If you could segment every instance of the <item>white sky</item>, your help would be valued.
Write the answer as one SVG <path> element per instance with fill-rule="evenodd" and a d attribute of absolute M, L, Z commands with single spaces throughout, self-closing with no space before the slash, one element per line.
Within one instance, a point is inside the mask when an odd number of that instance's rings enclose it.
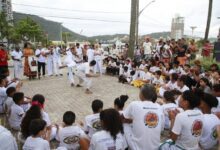
<path fill-rule="evenodd" d="M 47 19 L 59 22 L 63 22 L 64 26 L 77 33 L 81 33 L 88 36 L 111 34 L 122 33 L 129 33 L 130 10 L 131 6 L 131 0 L 21 0 L 12 0 L 13 6 L 13 10 L 19 12 L 38 15 L 43 17 Z M 171 25 L 171 21 L 175 14 L 179 14 L 185 18 L 185 34 L 191 35 L 191 31 L 190 26 L 197 26 L 197 29 L 195 30 L 195 34 L 203 37 L 205 29 L 207 17 L 208 9 L 208 0 L 157 0 L 149 6 L 145 10 L 140 17 L 139 33 L 143 35 L 148 33 L 166 31 L 170 31 Z M 220 19 L 216 19 L 220 16 L 220 0 L 214 0 L 213 6 L 212 19 L 210 31 L 210 37 L 216 37 L 218 33 L 218 29 L 220 28 Z M 17 5 L 15 4 L 21 4 L 39 6 L 74 10 L 106 12 L 116 12 L 114 13 L 100 13 L 88 12 L 66 11 L 47 9 Z M 119 21 L 123 23 L 115 22 L 102 22 L 91 20 L 83 20 L 71 19 L 48 17 L 44 16 L 54 16 L 76 18 L 93 19 L 115 21 Z M 147 4 L 152 0 L 140 0 L 140 10 Z"/>

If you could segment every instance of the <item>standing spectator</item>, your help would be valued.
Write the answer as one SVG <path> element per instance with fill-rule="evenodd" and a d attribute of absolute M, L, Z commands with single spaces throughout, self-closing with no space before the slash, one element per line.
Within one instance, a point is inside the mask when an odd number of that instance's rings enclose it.
<path fill-rule="evenodd" d="M 211 52 L 212 48 L 211 43 L 207 40 L 204 44 L 203 46 L 202 55 L 204 57 L 210 57 Z"/>
<path fill-rule="evenodd" d="M 188 53 L 190 54 L 190 59 L 192 60 L 196 58 L 196 53 L 197 49 L 196 44 L 194 39 L 193 38 L 190 42 L 188 49 Z"/>
<path fill-rule="evenodd" d="M 217 62 L 220 62 L 220 37 L 219 35 L 218 40 L 219 41 L 215 42 L 214 47 L 214 53 L 213 57 L 215 58 Z"/>
<path fill-rule="evenodd" d="M 45 72 L 46 60 L 46 49 L 41 47 L 42 46 L 38 45 L 38 48 L 35 52 L 35 54 L 38 59 L 38 77 L 40 80 L 41 74 L 41 69 L 42 67 L 42 72 L 43 78 L 45 76 Z"/>
<path fill-rule="evenodd" d="M 152 48 L 152 43 L 150 41 L 149 37 L 146 37 L 145 40 L 144 44 L 143 42 L 144 52 L 144 58 L 149 59 L 151 58 Z"/>
<path fill-rule="evenodd" d="M 185 65 L 187 59 L 186 54 L 186 50 L 187 52 L 188 47 L 185 42 L 185 39 L 181 39 L 181 41 L 180 39 L 178 45 L 177 60 L 179 61 L 180 65 Z"/>
<path fill-rule="evenodd" d="M 18 46 L 16 46 L 15 49 L 11 54 L 12 58 L 14 62 L 14 75 L 16 79 L 21 79 L 22 65 L 22 60 L 23 54 Z"/>
<path fill-rule="evenodd" d="M 8 70 L 8 61 L 7 63 L 8 59 L 8 56 L 7 51 L 3 48 L 6 47 L 2 44 L 0 44 L 0 74 L 2 74 L 2 71 L 6 69 Z"/>

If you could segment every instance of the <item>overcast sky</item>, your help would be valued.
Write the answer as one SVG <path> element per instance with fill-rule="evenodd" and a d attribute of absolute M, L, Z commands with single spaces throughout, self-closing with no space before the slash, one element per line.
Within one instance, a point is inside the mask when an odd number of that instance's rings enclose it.
<path fill-rule="evenodd" d="M 50 20 L 62 22 L 64 26 L 68 28 L 77 33 L 81 33 L 88 36 L 122 33 L 129 33 L 130 10 L 131 6 L 131 0 L 34 0 L 12 0 L 13 6 L 13 10 L 19 12 L 38 15 Z M 143 35 L 148 33 L 166 31 L 170 31 L 172 18 L 177 14 L 179 14 L 183 17 L 185 17 L 185 34 L 191 35 L 191 31 L 190 26 L 197 26 L 195 33 L 196 35 L 203 36 L 204 34 L 206 24 L 208 9 L 208 0 L 157 0 L 144 10 L 140 17 L 139 33 Z M 220 16 L 220 0 L 214 0 L 213 6 L 212 19 L 210 33 L 210 37 L 216 37 L 218 33 L 220 26 L 220 19 L 216 19 Z M 27 5 L 57 8 L 63 9 L 63 11 L 56 9 L 47 9 L 27 6 L 17 5 L 18 4 L 23 4 Z M 152 0 L 140 0 L 140 10 L 147 4 Z M 114 21 L 110 22 L 95 21 L 95 20 Z M 60 18 L 50 17 L 48 16 L 65 17 L 67 18 Z M 75 11 L 67 11 L 69 10 L 77 10 Z M 83 19 L 91 19 L 89 20 L 81 20 Z M 80 18 L 78 19 L 72 19 L 74 18 Z"/>

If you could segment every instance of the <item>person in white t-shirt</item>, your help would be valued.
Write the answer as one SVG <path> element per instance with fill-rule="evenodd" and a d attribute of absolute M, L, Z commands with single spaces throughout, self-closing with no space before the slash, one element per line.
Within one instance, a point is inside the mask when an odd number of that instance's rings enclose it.
<path fill-rule="evenodd" d="M 8 130 L 2 126 L 0 124 L 0 145 L 2 146 L 0 146 L 2 150 L 18 150 L 18 147 L 15 139 L 9 130 Z"/>
<path fill-rule="evenodd" d="M 53 63 L 55 75 L 58 76 L 58 75 L 62 76 L 64 74 L 61 74 L 59 68 L 61 65 L 61 48 L 59 46 L 55 46 L 57 47 L 54 47 L 53 52 Z"/>
<path fill-rule="evenodd" d="M 53 46 L 48 47 L 48 50 L 46 51 L 47 57 L 47 70 L 48 76 L 53 76 L 54 71 L 53 66 Z"/>
<path fill-rule="evenodd" d="M 121 118 L 119 112 L 114 109 L 106 109 L 101 112 L 100 115 L 101 124 L 103 128 L 103 130 L 98 132 L 93 135 L 90 142 L 90 146 L 89 150 L 124 150 L 128 147 L 127 146 L 125 139 L 123 135 L 123 127 Z"/>
<path fill-rule="evenodd" d="M 158 148 L 160 144 L 160 135 L 162 131 L 164 128 L 164 116 L 163 111 L 160 105 L 156 103 L 155 103 L 157 99 L 157 95 L 156 90 L 154 86 L 150 84 L 145 84 L 140 90 L 139 97 L 141 101 L 134 101 L 128 105 L 128 106 L 123 113 L 125 119 L 132 119 L 132 134 L 131 141 L 133 145 L 133 150 L 142 150 L 146 149 L 153 150 L 159 149 Z"/>
<path fill-rule="evenodd" d="M 46 131 L 46 122 L 44 120 L 40 119 L 35 119 L 31 121 L 29 128 L 31 135 L 26 140 L 23 146 L 23 150 L 50 150 L 50 146 L 48 140 L 49 142 L 49 136 L 47 136 Z"/>
<path fill-rule="evenodd" d="M 79 43 L 76 43 L 76 52 L 79 58 L 79 61 L 83 61 L 83 49 L 81 48 Z"/>
<path fill-rule="evenodd" d="M 5 89 L 6 83 L 5 79 L 0 78 L 0 113 L 4 113 L 4 104 L 7 98 L 7 97 L 6 89 L 7 91 L 6 87 Z"/>
<path fill-rule="evenodd" d="M 220 117 L 220 84 L 217 84 L 213 85 L 213 95 L 217 98 L 218 102 L 218 104 L 215 108 L 214 106 L 211 111 L 212 111 L 212 113 L 217 115 L 219 119 Z"/>
<path fill-rule="evenodd" d="M 188 90 L 189 90 L 189 86 L 188 88 L 185 84 L 187 76 L 183 75 L 177 80 L 177 89 L 176 90 L 180 91 L 182 93 Z"/>
<path fill-rule="evenodd" d="M 79 148 L 82 149 L 88 149 L 89 146 L 88 142 L 89 143 L 88 139 L 84 131 L 79 127 L 75 125 L 73 125 L 75 121 L 75 113 L 74 113 L 71 111 L 66 111 L 63 116 L 63 120 L 64 126 L 59 128 L 57 134 L 57 139 L 60 143 L 59 145 L 60 147 L 64 147 L 68 149 L 78 150 Z"/>
<path fill-rule="evenodd" d="M 183 92 L 179 102 L 180 107 L 185 111 L 179 113 L 179 111 L 177 110 L 171 110 L 169 113 L 169 117 L 171 121 L 171 140 L 169 140 L 162 144 L 159 149 L 162 150 L 168 150 L 175 149 L 180 150 L 184 149 L 189 150 L 198 150 L 199 148 L 199 141 L 201 137 L 203 131 L 204 123 L 204 119 L 203 115 L 201 111 L 195 108 L 199 106 L 200 102 L 200 98 L 197 96 L 191 91 L 187 90 L 188 91 Z"/>
<path fill-rule="evenodd" d="M 97 99 L 92 102 L 92 107 L 91 105 L 93 112 L 94 113 L 85 117 L 84 127 L 84 131 L 87 133 L 89 138 L 91 138 L 93 134 L 97 132 L 98 131 L 102 130 L 100 120 L 100 112 L 102 111 L 103 107 L 103 102 L 100 100 Z"/>
<path fill-rule="evenodd" d="M 13 96 L 13 98 L 14 104 L 12 104 L 10 113 L 8 121 L 9 121 L 9 124 L 12 129 L 16 130 L 20 130 L 20 126 L 24 113 L 24 111 L 22 107 L 20 106 L 23 101 L 24 101 L 24 93 L 20 92 L 16 92 Z"/>
<path fill-rule="evenodd" d="M 144 44 L 143 42 L 144 52 L 144 57 L 148 59 L 150 59 L 152 56 L 152 43 L 150 41 L 149 37 L 146 37 L 145 40 Z"/>
<path fill-rule="evenodd" d="M 85 93 L 88 94 L 92 94 L 92 91 L 90 90 L 92 82 L 91 77 L 96 77 L 100 76 L 92 73 L 91 72 L 93 71 L 91 71 L 95 65 L 97 63 L 95 62 L 97 61 L 93 60 L 89 63 L 90 62 L 83 63 L 78 65 L 75 72 L 74 72 L 76 76 L 79 80 L 79 84 L 77 84 L 77 87 L 81 87 L 81 83 L 82 85 L 83 83 L 86 90 Z"/>
<path fill-rule="evenodd" d="M 89 49 L 87 51 L 87 56 L 89 64 L 92 60 L 94 60 L 94 56 L 95 54 L 94 49 L 94 45 L 91 45 Z"/>
<path fill-rule="evenodd" d="M 42 77 L 41 76 L 41 74 L 44 78 L 45 75 L 45 71 L 46 61 L 46 52 L 47 52 L 46 48 L 42 48 L 41 46 L 38 46 L 38 48 L 35 52 L 35 54 L 38 59 L 38 78 Z M 42 68 L 42 75 L 41 73 L 41 67 Z"/>
<path fill-rule="evenodd" d="M 204 93 L 201 94 L 203 95 L 199 95 L 201 100 L 200 106 L 199 107 L 202 111 L 204 115 L 204 122 L 202 135 L 200 139 L 200 147 L 205 150 L 211 149 L 215 147 L 213 146 L 217 146 L 218 139 L 217 130 L 217 126 L 219 126 L 220 125 L 220 121 L 218 117 L 215 115 L 211 113 L 211 108 L 215 107 L 218 105 L 218 101 L 216 97 L 210 94 Z"/>
<path fill-rule="evenodd" d="M 100 74 L 101 75 L 102 75 L 102 71 L 103 67 L 102 64 L 103 66 L 102 54 L 104 50 L 102 49 L 100 43 L 98 46 L 98 43 L 95 47 L 94 54 L 95 55 L 94 58 L 96 62 L 96 64 L 94 70 L 95 72 L 93 73 L 95 73 L 99 72 Z"/>
<path fill-rule="evenodd" d="M 160 86 L 164 84 L 164 80 L 162 78 L 162 73 L 159 69 L 157 72 L 156 70 L 152 83 L 153 84 L 157 86 Z"/>
<path fill-rule="evenodd" d="M 22 60 L 23 54 L 18 46 L 16 46 L 15 49 L 11 54 L 14 65 L 14 75 L 16 79 L 21 79 L 22 67 Z"/>

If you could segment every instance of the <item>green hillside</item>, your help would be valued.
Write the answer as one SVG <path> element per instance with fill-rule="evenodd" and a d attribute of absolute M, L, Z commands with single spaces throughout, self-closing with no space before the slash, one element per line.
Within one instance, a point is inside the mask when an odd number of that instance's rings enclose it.
<path fill-rule="evenodd" d="M 44 19 L 44 18 L 34 15 L 26 14 L 15 12 L 13 12 L 14 18 L 15 23 L 22 19 L 27 18 L 25 17 L 30 17 L 32 19 L 40 25 L 43 31 L 46 31 L 44 32 L 49 34 L 48 35 L 49 40 L 55 41 L 59 41 L 60 39 L 60 27 L 61 29 L 60 23 Z M 88 37 L 80 35 L 62 26 L 62 32 L 69 32 L 71 34 L 71 38 L 70 36 L 69 40 L 77 40 L 82 41 L 80 40 L 84 40 Z"/>

